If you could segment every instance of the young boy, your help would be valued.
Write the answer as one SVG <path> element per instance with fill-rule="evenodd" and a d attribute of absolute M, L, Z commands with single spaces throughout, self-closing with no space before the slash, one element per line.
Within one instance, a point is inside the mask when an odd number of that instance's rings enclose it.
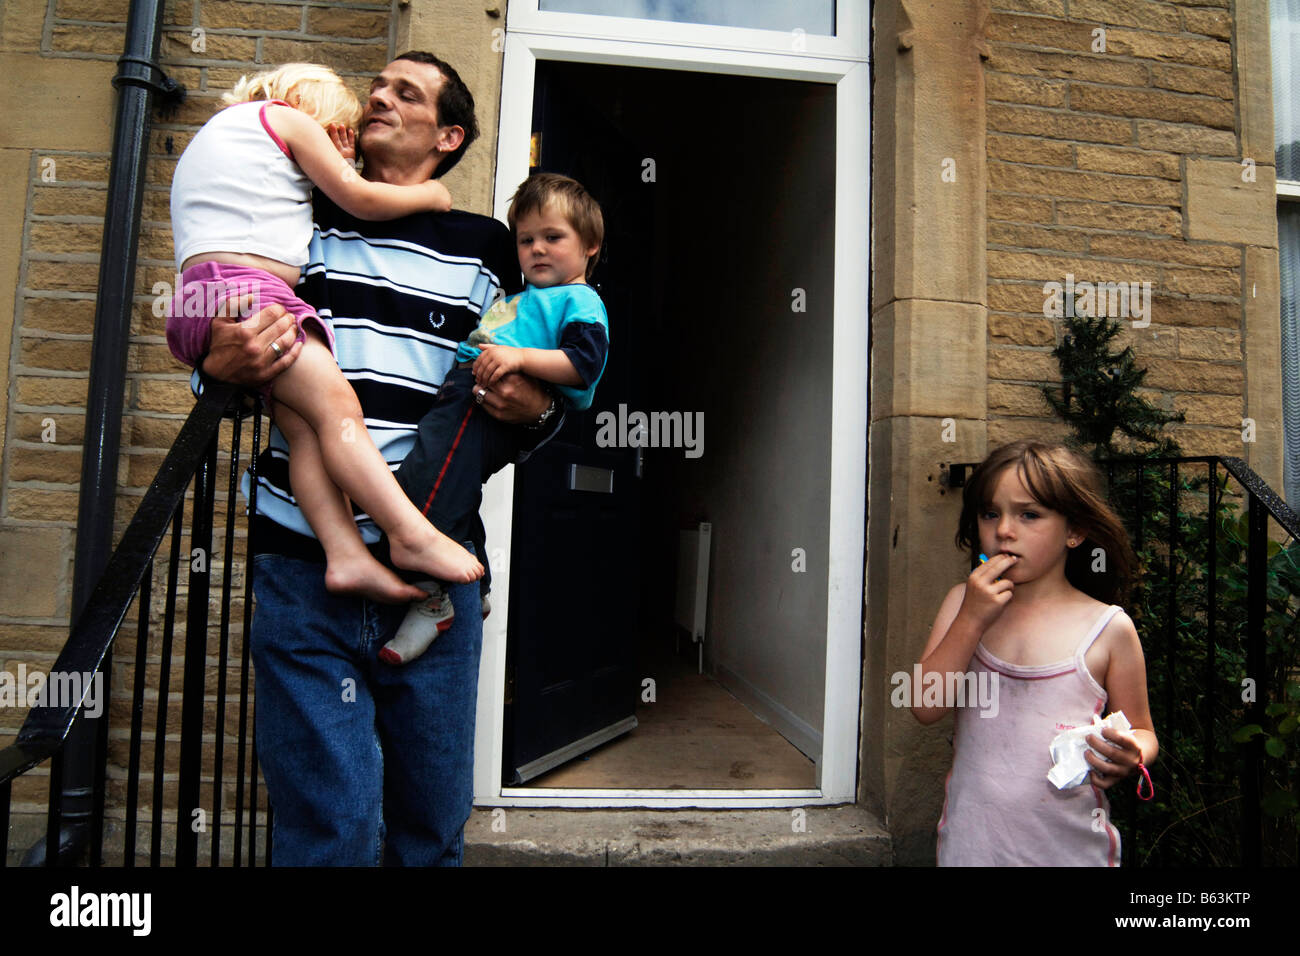
<path fill-rule="evenodd" d="M 563 175 L 540 173 L 527 179 L 513 195 L 508 215 L 526 285 L 522 293 L 497 301 L 484 315 L 477 330 L 458 347 L 457 362 L 441 386 L 434 406 L 419 425 L 414 446 L 395 476 L 419 511 L 452 540 L 466 540 L 485 480 L 535 444 L 537 431 L 557 409 L 556 400 L 533 426 L 505 425 L 477 409 L 488 389 L 507 373 L 522 372 L 546 383 L 568 409 L 588 409 L 605 365 L 608 348 L 608 319 L 598 294 L 587 284 L 604 237 L 601 208 L 579 183 Z M 398 665 L 417 658 L 450 623 L 454 612 L 437 581 L 418 581 L 413 583 L 431 596 L 414 604 L 394 637 L 378 653 L 385 662 Z"/>

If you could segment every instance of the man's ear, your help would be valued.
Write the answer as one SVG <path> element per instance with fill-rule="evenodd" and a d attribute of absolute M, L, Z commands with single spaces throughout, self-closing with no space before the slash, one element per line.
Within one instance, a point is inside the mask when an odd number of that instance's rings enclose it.
<path fill-rule="evenodd" d="M 441 154 L 450 154 L 458 148 L 464 140 L 465 134 L 463 127 L 456 125 L 439 127 L 439 136 L 434 148 Z"/>

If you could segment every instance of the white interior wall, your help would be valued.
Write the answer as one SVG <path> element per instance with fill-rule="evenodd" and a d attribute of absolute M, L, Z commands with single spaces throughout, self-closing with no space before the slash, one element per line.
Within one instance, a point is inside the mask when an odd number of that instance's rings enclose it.
<path fill-rule="evenodd" d="M 702 517 L 714 523 L 706 660 L 717 679 L 815 760 L 820 756 L 824 696 L 828 542 L 834 207 L 834 91 L 828 86 L 727 78 L 697 92 L 710 109 L 686 127 L 677 116 L 675 142 L 686 144 L 670 156 L 666 181 L 660 181 L 672 261 L 666 301 L 679 303 L 675 337 L 686 358 L 657 408 L 704 411 L 704 453 L 697 461 L 665 456 L 678 520 Z M 795 548 L 803 550 L 803 571 L 795 571 Z"/>

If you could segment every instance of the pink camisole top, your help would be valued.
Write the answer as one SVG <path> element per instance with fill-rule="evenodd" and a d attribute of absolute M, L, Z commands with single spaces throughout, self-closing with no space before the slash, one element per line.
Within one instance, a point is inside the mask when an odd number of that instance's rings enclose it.
<path fill-rule="evenodd" d="M 1072 658 L 1047 665 L 1019 666 L 1002 661 L 979 644 L 970 664 L 979 681 L 998 681 L 997 716 L 981 716 L 979 707 L 958 707 L 955 719 L 954 762 L 947 780 L 944 810 L 938 825 L 938 865 L 943 866 L 1119 866 L 1121 836 L 1110 820 L 1110 809 L 1104 791 L 1089 783 L 1059 791 L 1046 777 L 1052 763 L 1048 747 L 1059 731 L 1091 723 L 1092 714 L 1102 715 L 1108 696 L 1084 664 L 1086 652 L 1120 607 L 1108 606 L 1078 644 Z"/>

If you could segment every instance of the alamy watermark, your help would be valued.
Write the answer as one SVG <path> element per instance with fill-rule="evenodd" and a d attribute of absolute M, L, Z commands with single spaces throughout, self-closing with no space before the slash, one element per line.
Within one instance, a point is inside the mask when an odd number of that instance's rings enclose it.
<path fill-rule="evenodd" d="M 980 718 L 996 717 L 999 712 L 999 676 L 996 672 L 986 671 L 950 672 L 946 674 L 934 671 L 923 674 L 922 664 L 916 663 L 911 673 L 900 671 L 890 677 L 894 687 L 889 700 L 895 708 L 913 707 L 980 708 Z"/>
<path fill-rule="evenodd" d="M 68 928 L 83 927 L 115 927 L 130 928 L 134 936 L 148 936 L 151 931 L 151 892 L 107 892 L 81 891 L 79 886 L 74 884 L 67 893 L 54 893 L 50 899 L 51 910 L 49 920 L 51 926 Z"/>
<path fill-rule="evenodd" d="M 251 280 L 232 280 L 212 279 L 199 282 L 183 282 L 182 275 L 177 272 L 174 284 L 163 281 L 154 283 L 152 290 L 155 297 L 152 306 L 154 317 L 234 317 L 247 318 L 259 310 L 259 283 Z M 250 304 L 244 304 L 244 300 L 250 297 Z"/>
<path fill-rule="evenodd" d="M 70 707 L 84 704 L 84 716 L 92 719 L 101 716 L 105 703 L 103 673 L 52 672 L 48 675 L 38 670 L 28 671 L 26 663 L 18 663 L 17 672 L 0 671 L 0 707 Z"/>
<path fill-rule="evenodd" d="M 1151 324 L 1151 282 L 1104 282 L 1076 281 L 1073 273 L 1067 273 L 1064 283 L 1053 281 L 1046 282 L 1042 289 L 1044 297 L 1043 314 L 1047 318 L 1075 317 L 1125 319 L 1132 319 L 1134 328 L 1145 328 Z"/>
<path fill-rule="evenodd" d="M 597 429 L 596 442 L 600 448 L 668 447 L 685 449 L 685 458 L 700 458 L 703 453 L 704 412 L 659 411 L 651 412 L 633 411 L 629 413 L 626 404 L 620 403 L 617 415 L 611 411 L 601 411 L 596 418 Z"/>

